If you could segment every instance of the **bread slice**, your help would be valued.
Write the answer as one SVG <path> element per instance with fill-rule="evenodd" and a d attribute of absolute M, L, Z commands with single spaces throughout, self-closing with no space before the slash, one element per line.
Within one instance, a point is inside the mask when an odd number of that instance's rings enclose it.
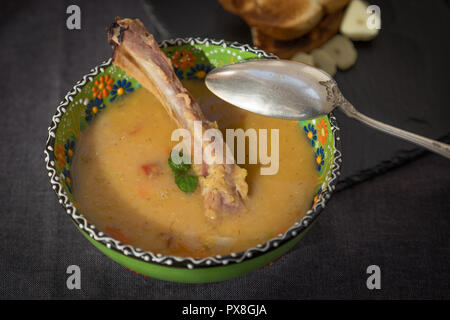
<path fill-rule="evenodd" d="M 293 40 L 285 41 L 278 40 L 266 34 L 257 28 L 251 28 L 254 45 L 268 52 L 273 53 L 279 57 L 285 59 L 289 59 L 295 54 L 300 51 L 309 53 L 316 48 L 320 47 L 335 35 L 337 34 L 345 11 L 342 9 L 332 14 L 326 15 L 318 25 L 311 31 L 302 37 Z"/>
<path fill-rule="evenodd" d="M 323 7 L 324 11 L 328 14 L 334 13 L 335 12 L 345 7 L 350 1 L 351 0 L 319 0 L 319 2 Z"/>
<path fill-rule="evenodd" d="M 239 15 L 247 13 L 253 10 L 255 10 L 254 9 L 256 5 L 256 1 L 252 0 L 219 0 L 219 1 L 224 8 L 225 9 L 230 12 L 234 14 Z"/>
<path fill-rule="evenodd" d="M 223 7 L 227 10 L 242 17 L 250 26 L 261 30 L 267 35 L 278 40 L 291 40 L 302 36 L 311 31 L 319 22 L 323 16 L 323 10 L 319 0 L 223 0 L 219 0 Z"/>

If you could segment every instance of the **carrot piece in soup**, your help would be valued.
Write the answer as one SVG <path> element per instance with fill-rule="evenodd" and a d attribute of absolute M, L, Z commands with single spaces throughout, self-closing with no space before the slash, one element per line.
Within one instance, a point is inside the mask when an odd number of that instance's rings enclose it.
<path fill-rule="evenodd" d="M 161 167 L 157 164 L 152 163 L 142 164 L 141 168 L 145 174 L 146 175 L 150 177 L 161 175 L 162 171 Z"/>
<path fill-rule="evenodd" d="M 139 128 L 136 128 L 129 132 L 129 135 L 134 135 L 140 132 L 142 128 L 141 127 L 137 127 Z"/>
<path fill-rule="evenodd" d="M 144 187 L 140 187 L 138 193 L 139 191 L 139 195 L 143 198 L 146 198 L 149 194 L 148 189 Z"/>

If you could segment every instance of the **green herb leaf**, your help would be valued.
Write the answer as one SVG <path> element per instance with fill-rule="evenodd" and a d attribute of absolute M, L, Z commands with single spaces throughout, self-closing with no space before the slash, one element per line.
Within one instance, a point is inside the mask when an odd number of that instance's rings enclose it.
<path fill-rule="evenodd" d="M 191 168 L 191 164 L 186 164 L 182 162 L 179 164 L 175 164 L 177 163 L 173 162 L 171 157 L 169 157 L 168 162 L 168 163 L 170 167 L 174 172 L 174 174 L 181 174 L 185 173 Z M 180 158 L 182 155 L 183 154 L 180 154 Z"/>
<path fill-rule="evenodd" d="M 179 188 L 181 190 L 186 193 L 190 193 L 194 192 L 196 188 L 198 183 L 198 179 L 197 176 L 189 175 L 176 175 L 175 178 L 175 182 Z"/>
<path fill-rule="evenodd" d="M 173 161 L 171 155 L 168 160 L 168 163 L 175 177 L 175 182 L 179 188 L 181 190 L 186 193 L 190 193 L 194 192 L 197 186 L 198 182 L 198 178 L 194 175 L 187 175 L 188 172 L 191 168 L 191 164 L 187 164 L 182 162 L 179 164 L 177 164 Z M 180 151 L 179 155 L 181 158 L 183 154 Z"/>

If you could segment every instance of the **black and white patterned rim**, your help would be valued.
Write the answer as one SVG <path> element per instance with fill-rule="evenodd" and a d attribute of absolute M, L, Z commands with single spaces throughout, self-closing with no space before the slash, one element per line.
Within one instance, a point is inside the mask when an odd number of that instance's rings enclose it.
<path fill-rule="evenodd" d="M 228 265 L 245 261 L 262 255 L 281 246 L 299 235 L 307 229 L 323 209 L 335 189 L 340 170 L 341 159 L 339 129 L 337 125 L 335 116 L 330 112 L 329 116 L 331 127 L 335 140 L 334 160 L 331 170 L 324 183 L 319 199 L 301 220 L 297 222 L 286 232 L 278 235 L 267 242 L 239 253 L 232 253 L 226 256 L 219 256 L 200 258 L 178 257 L 147 252 L 129 245 L 124 245 L 117 240 L 106 235 L 88 222 L 69 199 L 56 172 L 54 154 L 54 149 L 55 136 L 58 125 L 69 104 L 80 91 L 86 83 L 92 81 L 97 74 L 104 72 L 105 68 L 111 64 L 111 58 L 92 69 L 69 91 L 59 105 L 48 129 L 48 136 L 44 152 L 46 167 L 52 188 L 55 192 L 61 205 L 65 208 L 66 212 L 78 226 L 82 230 L 90 237 L 110 249 L 130 257 L 149 263 L 167 266 L 180 267 L 189 269 Z M 204 45 L 213 45 L 233 48 L 251 52 L 256 54 L 261 58 L 277 59 L 276 56 L 255 48 L 235 42 L 219 41 L 209 39 L 191 38 L 180 38 L 161 42 L 160 47 L 165 48 L 170 46 L 203 44 Z"/>

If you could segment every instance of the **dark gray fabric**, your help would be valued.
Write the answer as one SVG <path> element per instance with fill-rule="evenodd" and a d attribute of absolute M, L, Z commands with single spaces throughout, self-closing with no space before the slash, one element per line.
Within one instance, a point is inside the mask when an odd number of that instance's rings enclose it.
<path fill-rule="evenodd" d="M 184 29 L 186 22 L 177 18 L 178 10 L 185 12 L 198 36 L 227 37 L 211 34 L 208 25 L 198 26 L 206 12 L 187 12 L 183 5 L 172 4 L 173 14 L 158 15 L 159 1 L 152 2 L 153 8 L 140 1 L 2 1 L 0 5 L 2 49 L 0 55 L 0 93 L 0 298 L 140 298 L 167 299 L 174 298 L 227 299 L 273 298 L 450 298 L 450 262 L 449 211 L 450 172 L 449 161 L 434 155 L 427 155 L 386 174 L 337 193 L 306 237 L 291 251 L 274 264 L 239 278 L 215 284 L 191 285 L 169 283 L 136 275 L 102 255 L 77 231 L 58 203 L 50 187 L 43 162 L 43 151 L 48 125 L 58 103 L 74 83 L 87 71 L 110 55 L 110 50 L 105 40 L 105 28 L 115 15 L 140 17 L 158 39 Z M 438 71 L 449 71 L 448 64 L 441 55 L 448 52 L 448 37 L 441 36 L 444 43 L 432 42 L 420 31 L 421 26 L 435 30 L 431 37 L 445 30 L 437 28 L 438 23 L 448 27 L 448 8 L 442 0 L 431 3 L 403 1 L 404 9 L 413 15 L 404 16 L 400 6 L 390 12 L 391 2 L 380 2 L 385 19 L 384 30 L 375 45 L 396 34 L 389 26 L 411 30 L 397 51 L 385 44 L 380 52 L 369 46 L 359 48 L 360 59 L 355 69 L 337 76 L 348 98 L 367 102 L 359 107 L 368 111 L 387 105 L 406 109 L 412 104 L 425 106 L 419 119 L 427 119 L 423 130 L 417 127 L 408 127 L 420 133 L 439 134 L 430 129 L 448 126 L 448 119 L 442 109 L 449 101 L 448 82 Z M 338 119 L 343 128 L 344 161 L 347 172 L 354 173 L 358 164 L 349 149 L 354 147 L 369 166 L 372 160 L 366 157 L 368 149 L 379 150 L 382 158 L 389 157 L 385 152 L 388 145 L 401 142 L 358 126 L 351 127 L 341 115 Z M 66 7 L 77 2 L 82 10 L 82 31 L 68 31 L 65 26 Z M 366 287 L 366 267 L 372 264 L 380 265 L 382 273 L 382 290 L 370 292 Z M 82 274 L 82 289 L 69 291 L 66 287 L 66 268 L 72 264 L 80 266 Z M 383 115 L 374 113 L 378 118 L 406 128 L 415 121 L 403 122 L 388 112 Z M 407 68 L 416 61 L 408 55 L 418 53 L 426 57 L 416 73 Z M 371 69 L 371 59 L 378 55 L 387 66 L 384 71 Z M 224 13 L 224 22 L 246 27 L 234 17 Z M 246 31 L 232 29 L 230 33 L 242 42 Z M 385 80 L 385 84 L 364 75 L 365 69 Z M 373 88 L 383 95 L 383 101 L 374 104 Z M 166 25 L 149 18 L 153 14 L 169 21 Z M 367 133 L 368 148 L 361 147 L 362 136 Z M 220 14 L 207 23 L 219 22 Z M 399 80 L 397 75 L 405 75 L 407 80 Z M 180 36 L 191 34 L 187 31 Z"/>

